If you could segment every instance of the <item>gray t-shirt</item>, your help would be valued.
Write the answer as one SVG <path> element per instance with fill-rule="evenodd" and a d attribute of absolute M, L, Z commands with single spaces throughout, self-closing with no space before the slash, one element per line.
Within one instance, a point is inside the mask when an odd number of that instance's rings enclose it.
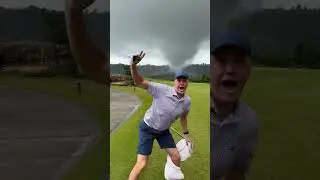
<path fill-rule="evenodd" d="M 153 97 L 153 101 L 151 106 L 145 114 L 144 118 L 144 122 L 150 127 L 159 131 L 167 130 L 175 120 L 180 117 L 183 113 L 187 113 L 190 111 L 191 101 L 190 97 L 185 95 L 183 98 L 179 98 L 174 88 L 167 85 L 158 83 L 150 82 L 147 90 Z"/>
<path fill-rule="evenodd" d="M 238 101 L 232 114 L 231 114 L 226 118 L 222 120 L 224 121 L 219 120 L 215 110 L 214 102 L 211 101 L 210 115 L 211 137 L 210 139 L 211 143 L 211 179 L 216 179 L 220 180 L 232 169 L 236 169 L 244 173 L 248 171 L 253 157 L 255 147 L 257 142 L 258 134 L 258 121 L 255 113 L 248 105 L 241 101 Z"/>

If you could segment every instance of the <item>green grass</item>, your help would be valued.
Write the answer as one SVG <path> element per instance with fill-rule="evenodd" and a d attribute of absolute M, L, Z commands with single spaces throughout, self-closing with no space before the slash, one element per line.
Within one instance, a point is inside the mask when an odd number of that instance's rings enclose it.
<path fill-rule="evenodd" d="M 320 133 L 318 125 L 320 116 L 318 111 L 320 96 L 320 85 L 319 87 L 320 74 L 319 70 L 267 68 L 254 68 L 243 95 L 243 99 L 255 110 L 258 116 L 260 124 L 260 131 L 259 142 L 253 163 L 248 178 L 250 180 L 277 180 L 288 179 L 292 180 L 311 179 L 317 179 L 318 175 L 318 165 L 320 161 L 320 155 L 317 154 L 320 150 Z M 135 153 L 136 137 L 138 122 L 150 104 L 151 98 L 141 91 L 137 91 L 137 95 L 142 99 L 145 104 L 119 131 L 111 140 L 111 171 L 113 179 L 125 179 L 135 161 L 135 157 L 130 156 Z M 207 89 L 203 87 L 204 93 L 197 98 L 198 95 L 196 91 L 201 89 L 201 84 L 194 89 L 190 87 L 190 93 L 193 97 L 193 112 L 198 114 L 191 114 L 192 119 L 197 119 L 197 123 L 190 125 L 197 129 L 201 124 L 207 125 L 208 114 L 207 106 L 208 100 Z M 208 172 L 208 151 L 201 149 L 200 151 L 198 145 L 197 152 L 201 151 L 201 155 L 198 155 L 196 160 L 192 159 L 184 164 L 186 171 L 186 177 L 192 179 L 208 179 L 205 174 Z M 156 144 L 155 152 L 152 156 L 150 165 L 141 178 L 146 179 L 147 175 L 151 175 L 157 179 L 163 179 L 164 153 L 159 151 Z M 198 141 L 204 140 L 204 143 L 208 143 L 206 134 L 199 135 L 195 134 Z M 201 148 L 209 148 L 209 146 L 201 146 Z"/>
<path fill-rule="evenodd" d="M 98 143 L 85 154 L 80 160 L 65 176 L 65 180 L 89 180 L 105 179 L 107 170 L 109 167 L 109 128 L 109 88 L 105 86 L 99 85 L 93 82 L 85 80 L 77 80 L 69 78 L 37 78 L 15 77 L 11 75 L 0 75 L 0 85 L 8 85 L 22 88 L 34 91 L 47 93 L 55 95 L 74 101 L 87 108 L 92 114 L 94 119 L 96 119 L 100 126 L 102 133 L 102 135 Z M 83 89 L 82 92 L 82 96 L 77 95 L 76 82 L 81 81 Z"/>
<path fill-rule="evenodd" d="M 277 180 L 288 179 L 292 180 L 311 179 L 318 179 L 318 165 L 320 161 L 320 138 L 320 133 L 318 126 L 320 116 L 318 112 L 320 93 L 319 81 L 320 77 L 320 71 L 312 70 L 294 70 L 270 68 L 255 68 L 244 92 L 244 99 L 257 113 L 261 127 L 258 147 L 248 180 Z M 59 95 L 77 102 L 88 108 L 96 118 L 104 132 L 109 132 L 108 95 L 109 89 L 92 82 L 83 80 L 84 89 L 83 96 L 79 97 L 76 93 L 76 81 L 72 79 L 53 78 L 47 79 L 19 78 L 7 76 L 0 76 L 0 84 L 6 84 Z M 189 124 L 191 134 L 195 142 L 195 154 L 182 165 L 187 179 L 209 179 L 209 85 L 197 84 L 190 84 L 189 94 L 192 98 L 192 111 L 190 115 Z M 137 130 L 138 124 L 151 102 L 151 97 L 141 90 L 136 89 L 136 93 L 144 103 L 139 110 L 111 136 L 111 170 L 112 180 L 121 180 L 126 179 L 136 159 Z M 68 175 L 66 179 L 101 179 L 103 172 L 107 167 L 109 147 L 109 141 L 106 134 L 97 146 L 86 155 Z M 165 153 L 159 150 L 156 142 L 149 166 L 140 179 L 147 179 L 149 175 L 156 179 L 163 179 L 163 172 L 165 161 Z M 132 88 L 117 87 L 118 89 L 132 93 Z M 179 127 L 178 123 L 174 126 Z"/>
<path fill-rule="evenodd" d="M 182 169 L 187 180 L 202 179 L 209 179 L 210 175 L 209 170 L 209 150 L 210 146 L 209 141 L 209 135 L 210 131 L 209 124 L 209 84 L 201 84 L 191 83 L 188 89 L 188 93 L 192 100 L 191 110 L 188 121 L 188 125 L 190 133 L 190 136 L 193 140 L 195 144 L 195 152 L 188 160 L 182 163 Z M 142 104 L 136 113 L 117 130 L 111 137 L 110 168 L 112 180 L 123 180 L 127 178 L 135 162 L 138 139 L 138 126 L 144 115 L 144 114 L 149 107 L 152 100 L 152 97 L 143 90 L 136 88 L 135 92 L 142 102 Z M 164 168 L 166 161 L 166 153 L 160 149 L 156 141 L 155 141 L 152 155 L 151 155 L 148 166 L 145 171 L 141 174 L 140 178 L 141 180 L 146 179 L 164 179 Z M 119 89 L 133 94 L 132 88 L 122 87 L 115 87 Z M 178 121 L 173 125 L 180 130 L 180 125 Z M 180 139 L 173 133 L 175 140 Z M 163 81 L 165 83 L 171 84 L 173 82 Z"/>
<path fill-rule="evenodd" d="M 290 70 L 282 69 L 258 68 L 253 70 L 252 75 L 244 94 L 244 98 L 252 107 L 257 113 L 260 123 L 261 129 L 258 148 L 254 160 L 249 178 L 251 180 L 279 180 L 288 179 L 292 180 L 311 179 L 318 179 L 319 174 L 318 170 L 320 159 L 320 149 L 319 112 L 320 88 L 319 84 L 320 76 L 320 71 L 312 70 Z"/>

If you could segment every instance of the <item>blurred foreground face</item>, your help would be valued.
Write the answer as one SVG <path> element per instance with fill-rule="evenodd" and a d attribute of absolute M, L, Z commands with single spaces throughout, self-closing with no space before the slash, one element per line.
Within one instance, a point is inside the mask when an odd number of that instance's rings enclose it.
<path fill-rule="evenodd" d="M 213 55 L 211 55 L 210 66 L 211 64 L 211 95 L 215 102 L 221 104 L 234 103 L 241 95 L 244 86 L 250 74 L 251 65 L 251 61 L 248 56 L 244 53 L 238 48 L 234 47 L 223 47 Z"/>
<path fill-rule="evenodd" d="M 180 94 L 184 94 L 188 86 L 188 79 L 183 77 L 178 77 L 180 78 L 175 79 L 175 86 L 176 92 Z"/>

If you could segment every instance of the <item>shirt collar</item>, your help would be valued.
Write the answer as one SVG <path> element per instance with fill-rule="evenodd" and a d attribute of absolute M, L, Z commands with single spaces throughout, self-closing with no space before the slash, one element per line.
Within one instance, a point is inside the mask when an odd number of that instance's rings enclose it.
<path fill-rule="evenodd" d="M 185 94 L 181 97 L 179 99 L 179 97 L 174 87 L 172 87 L 172 92 L 174 97 L 178 98 L 180 101 L 183 101 L 186 95 Z"/>
<path fill-rule="evenodd" d="M 235 103 L 233 111 L 225 118 L 222 121 L 218 120 L 218 114 L 216 110 L 216 106 L 214 101 L 211 97 L 210 99 L 210 114 L 212 117 L 211 119 L 214 124 L 222 126 L 223 125 L 230 123 L 234 123 L 239 122 L 239 119 L 236 115 L 240 104 L 239 100 Z"/>

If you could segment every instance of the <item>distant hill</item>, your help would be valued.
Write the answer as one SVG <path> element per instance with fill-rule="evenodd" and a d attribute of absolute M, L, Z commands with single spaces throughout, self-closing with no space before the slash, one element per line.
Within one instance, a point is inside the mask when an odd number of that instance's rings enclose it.
<path fill-rule="evenodd" d="M 43 9 L 33 6 L 29 6 L 28 8 L 20 9 L 9 9 L 0 7 L 0 41 L 19 41 L 23 40 L 36 41 L 50 41 L 53 39 L 50 36 L 53 30 L 52 27 L 65 28 L 64 13 L 61 11 L 55 11 L 51 10 Z M 103 49 L 107 51 L 109 48 L 109 39 L 110 30 L 109 26 L 110 22 L 110 15 L 108 11 L 103 13 L 92 13 L 85 15 L 88 23 L 88 30 L 89 34 L 98 45 Z M 44 16 L 49 15 L 51 16 Z"/>
<path fill-rule="evenodd" d="M 142 75 L 146 77 L 160 79 L 166 79 L 170 80 L 174 78 L 174 74 L 175 72 L 170 69 L 169 66 L 165 66 L 145 65 L 142 65 L 138 66 L 138 69 L 141 74 Z M 206 64 L 193 64 L 188 66 L 183 70 L 189 74 L 190 78 L 194 79 L 198 79 L 205 75 L 208 77 L 210 76 L 210 65 Z M 124 74 L 125 72 L 125 65 L 123 64 L 113 64 L 110 66 L 111 74 Z"/>

